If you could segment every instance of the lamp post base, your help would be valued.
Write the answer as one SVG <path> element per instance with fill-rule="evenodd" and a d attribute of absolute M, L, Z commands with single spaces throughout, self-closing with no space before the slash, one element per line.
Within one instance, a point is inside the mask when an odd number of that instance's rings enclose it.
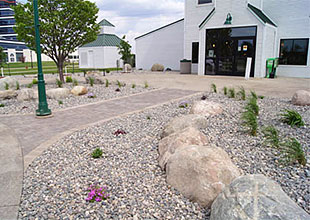
<path fill-rule="evenodd" d="M 48 116 L 52 114 L 50 109 L 46 108 L 47 109 L 41 108 L 39 109 L 37 109 L 36 112 L 36 116 L 40 116 L 40 117 L 44 116 Z"/>

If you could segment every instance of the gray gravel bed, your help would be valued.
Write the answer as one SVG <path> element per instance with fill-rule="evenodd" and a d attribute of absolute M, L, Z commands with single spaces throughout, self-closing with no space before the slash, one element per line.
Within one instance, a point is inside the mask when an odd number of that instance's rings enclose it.
<path fill-rule="evenodd" d="M 189 113 L 189 108 L 183 109 L 178 108 L 178 103 L 174 102 L 125 117 L 112 120 L 103 124 L 82 130 L 60 140 L 35 160 L 25 172 L 22 197 L 19 214 L 19 219 L 150 219 L 209 219 L 210 210 L 201 208 L 198 204 L 191 202 L 166 184 L 164 172 L 159 168 L 157 160 L 158 154 L 157 150 L 161 131 L 168 120 L 178 115 Z M 218 94 L 207 94 L 209 99 L 223 104 L 225 108 L 223 115 L 209 118 L 209 127 L 203 131 L 213 143 L 227 151 L 234 163 L 246 173 L 262 173 L 277 181 L 288 195 L 309 213 L 310 181 L 310 125 L 309 107 L 297 107 L 290 104 L 288 100 L 267 98 L 259 101 L 261 112 L 259 117 L 260 125 L 273 124 L 278 128 L 283 136 L 294 136 L 301 142 L 308 157 L 308 162 L 305 168 L 296 164 L 282 167 L 278 162 L 274 150 L 262 145 L 262 136 L 259 132 L 258 137 L 252 137 L 246 134 L 240 124 L 239 118 L 244 102 L 230 99 Z M 279 111 L 285 108 L 295 109 L 300 112 L 306 122 L 306 126 L 297 129 L 290 128 L 279 121 Z M 89 203 L 85 201 L 88 193 L 87 188 L 96 182 L 99 186 L 107 186 L 110 198 L 103 202 Z M 93 160 L 90 155 L 92 151 L 98 147 L 103 150 L 103 158 Z M 113 133 L 118 129 L 123 129 L 127 134 L 116 137 Z M 196 97 L 187 101 L 191 102 L 200 98 Z"/>
<path fill-rule="evenodd" d="M 78 84 L 88 88 L 88 92 L 96 95 L 96 98 L 88 98 L 87 95 L 79 96 L 75 96 L 71 94 L 66 98 L 57 100 L 53 99 L 47 99 L 48 105 L 51 110 L 66 109 L 64 108 L 72 107 L 80 105 L 87 104 L 119 97 L 135 94 L 152 90 L 152 88 L 146 88 L 137 85 L 135 88 L 132 88 L 130 84 L 120 88 L 120 92 L 115 91 L 118 87 L 115 82 L 111 82 L 113 83 L 109 87 L 105 87 L 105 85 L 95 85 L 92 87 L 88 84 Z M 0 114 L 23 114 L 34 113 L 38 106 L 38 100 L 20 102 L 15 99 L 11 99 L 9 100 L 0 100 L 0 104 L 4 104 L 6 106 L 0 108 Z M 54 84 L 47 84 L 46 86 L 46 90 L 56 88 L 58 87 Z M 73 88 L 72 83 L 66 83 L 63 87 L 71 90 Z M 37 85 L 33 85 L 33 89 L 37 89 Z M 61 100 L 62 104 L 59 103 Z"/>

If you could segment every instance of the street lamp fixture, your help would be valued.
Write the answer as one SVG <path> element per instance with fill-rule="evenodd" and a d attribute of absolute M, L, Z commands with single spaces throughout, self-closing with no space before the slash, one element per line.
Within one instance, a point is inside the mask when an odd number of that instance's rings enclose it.
<path fill-rule="evenodd" d="M 38 93 L 39 101 L 38 108 L 36 111 L 36 115 L 39 116 L 46 116 L 51 115 L 51 111 L 48 107 L 46 96 L 45 82 L 42 70 L 41 52 L 40 43 L 40 36 L 39 25 L 40 27 L 39 21 L 38 4 L 38 0 L 33 0 L 34 14 L 35 35 L 36 49 L 37 56 L 38 74 Z"/>

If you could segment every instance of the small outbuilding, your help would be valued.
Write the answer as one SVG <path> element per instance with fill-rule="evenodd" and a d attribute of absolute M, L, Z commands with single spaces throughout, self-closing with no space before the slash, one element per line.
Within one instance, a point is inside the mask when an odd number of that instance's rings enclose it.
<path fill-rule="evenodd" d="M 118 52 L 118 48 L 117 48 L 120 44 L 121 40 L 115 33 L 115 26 L 105 19 L 104 19 L 99 23 L 100 27 L 100 33 L 95 41 L 86 44 L 79 48 L 79 67 L 82 69 L 94 69 L 113 68 L 121 65 L 121 57 Z"/>

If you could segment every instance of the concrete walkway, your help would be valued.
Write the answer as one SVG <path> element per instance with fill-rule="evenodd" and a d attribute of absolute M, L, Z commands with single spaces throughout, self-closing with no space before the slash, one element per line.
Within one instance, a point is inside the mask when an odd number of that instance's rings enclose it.
<path fill-rule="evenodd" d="M 1 116 L 0 120 L 4 125 L 0 126 L 0 134 L 4 137 L 0 137 L 0 176 L 0 219 L 16 219 L 22 186 L 23 162 L 26 169 L 30 163 L 51 145 L 61 138 L 68 135 L 73 132 L 104 121 L 110 120 L 114 118 L 129 114 L 169 102 L 173 100 L 182 99 L 197 93 L 189 90 L 167 89 L 159 89 L 152 91 L 104 101 L 54 112 L 52 118 L 38 119 L 33 115 L 21 115 Z"/>

